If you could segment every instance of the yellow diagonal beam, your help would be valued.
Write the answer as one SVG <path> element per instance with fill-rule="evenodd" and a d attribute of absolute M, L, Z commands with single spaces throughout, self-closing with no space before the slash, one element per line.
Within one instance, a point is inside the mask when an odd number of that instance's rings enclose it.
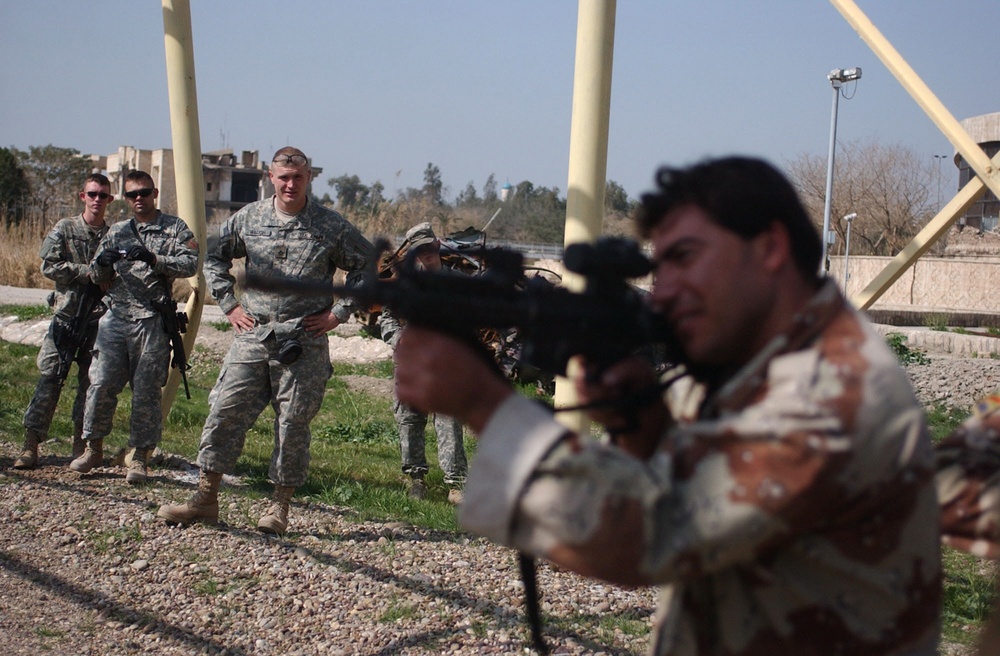
<path fill-rule="evenodd" d="M 994 194 L 1000 197 L 1000 173 L 979 146 L 968 134 L 929 88 L 860 9 L 853 0 L 831 0 L 831 2 L 892 73 L 962 156 L 972 169 L 984 182 Z"/>

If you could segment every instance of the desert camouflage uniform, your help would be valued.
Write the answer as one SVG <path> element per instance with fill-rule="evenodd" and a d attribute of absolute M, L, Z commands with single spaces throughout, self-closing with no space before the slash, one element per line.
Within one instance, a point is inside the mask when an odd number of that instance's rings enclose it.
<path fill-rule="evenodd" d="M 995 393 L 977 403 L 972 416 L 936 447 L 937 465 L 936 481 L 941 509 L 942 543 L 978 556 L 1000 559 L 1000 393 Z M 998 596 L 990 618 L 985 624 L 978 638 L 978 655 L 996 654 L 1000 642 L 1000 596 Z"/>
<path fill-rule="evenodd" d="M 411 477 L 423 479 L 428 471 L 425 448 L 425 431 L 428 415 L 396 400 L 394 404 L 394 413 L 399 433 L 403 473 Z M 444 415 L 435 414 L 434 421 L 438 450 L 438 460 L 444 474 L 444 484 L 453 487 L 461 487 L 465 481 L 468 467 L 464 448 L 463 429 L 461 422 Z M 394 348 L 400 336 L 401 324 L 389 308 L 383 308 L 379 320 L 383 340 Z"/>
<path fill-rule="evenodd" d="M 936 447 L 937 465 L 936 481 L 942 513 L 942 538 L 944 543 L 975 555 L 992 558 L 1000 558 L 1000 393 L 996 393 L 978 402 L 972 416 Z"/>
<path fill-rule="evenodd" d="M 170 298 L 173 279 L 191 277 L 197 269 L 198 245 L 189 227 L 178 217 L 161 213 L 148 224 L 131 220 L 115 223 L 101 243 L 98 253 L 106 249 L 126 250 L 141 243 L 157 257 L 153 268 L 144 262 L 121 259 L 107 268 L 93 260 L 90 273 L 96 282 L 113 281 L 105 297 L 110 309 L 101 319 L 96 341 L 84 422 L 84 439 L 102 439 L 110 433 L 118 396 L 127 381 L 132 391 L 129 446 L 144 449 L 158 445 L 162 432 L 162 387 L 166 381 L 169 368 L 170 344 L 159 313 L 151 304 Z"/>
<path fill-rule="evenodd" d="M 234 291 L 235 280 L 230 271 L 233 259 L 245 257 L 247 272 L 285 275 L 308 281 L 330 281 L 338 268 L 347 271 L 347 286 L 359 285 L 374 248 L 358 230 L 337 213 L 309 200 L 305 208 L 287 224 L 278 220 L 271 198 L 245 206 L 220 227 L 220 238 L 216 247 L 208 254 L 205 267 L 210 288 L 221 309 L 227 313 L 239 304 L 256 322 L 254 330 L 235 335 L 210 398 L 211 409 L 202 433 L 198 463 L 204 471 L 231 473 L 244 446 L 246 433 L 269 402 L 275 410 L 274 433 L 275 443 L 269 473 L 270 480 L 279 486 L 300 487 L 305 481 L 308 469 L 311 434 L 308 426 L 320 407 L 331 371 L 328 336 L 312 337 L 302 329 L 302 318 L 330 309 L 331 298 L 243 289 L 238 301 Z M 276 359 L 283 342 L 297 338 L 304 350 L 294 363 L 286 365 Z M 353 307 L 348 300 L 339 300 L 331 310 L 343 322 L 350 317 Z"/>
<path fill-rule="evenodd" d="M 76 314 L 84 289 L 91 280 L 89 263 L 96 254 L 99 243 L 109 230 L 107 224 L 95 229 L 86 223 L 82 215 L 60 220 L 46 236 L 40 250 L 42 274 L 55 281 L 55 291 L 49 296 L 49 303 L 55 313 L 37 359 L 37 364 L 41 374 L 32 399 L 24 415 L 23 424 L 25 428 L 46 436 L 54 415 L 62 387 L 57 378 L 60 365 L 60 358 L 54 339 L 57 323 L 67 328 Z M 77 426 L 83 423 L 85 398 L 91 381 L 88 374 L 91 361 L 91 351 L 97 332 L 98 321 L 106 308 L 99 302 L 91 314 L 84 345 L 77 358 L 78 372 L 78 387 L 72 411 L 72 419 Z"/>
<path fill-rule="evenodd" d="M 632 544 L 641 579 L 663 586 L 650 653 L 658 655 L 865 654 L 935 654 L 939 631 L 941 580 L 936 497 L 933 484 L 932 453 L 923 416 L 906 377 L 882 339 L 828 281 L 783 335 L 779 336 L 725 384 L 709 394 L 696 420 L 673 425 L 656 453 L 643 463 L 616 449 L 569 437 L 544 409 L 517 395 L 503 403 L 482 434 L 460 516 L 464 527 L 542 557 L 565 545 L 574 545 L 585 561 L 602 562 L 601 539 L 611 535 Z M 607 563 L 613 581 L 616 563 Z"/>

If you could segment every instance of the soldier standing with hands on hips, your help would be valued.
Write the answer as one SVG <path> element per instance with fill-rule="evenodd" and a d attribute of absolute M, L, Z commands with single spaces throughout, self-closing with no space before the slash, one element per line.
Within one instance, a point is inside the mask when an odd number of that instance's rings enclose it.
<path fill-rule="evenodd" d="M 198 461 L 201 470 L 198 490 L 186 503 L 162 505 L 156 515 L 167 522 L 185 525 L 195 521 L 218 522 L 218 489 L 224 474 L 232 472 L 242 451 L 247 432 L 268 404 L 274 409 L 274 443 L 268 476 L 275 486 L 270 507 L 256 526 L 263 533 L 284 535 L 288 524 L 289 504 L 295 489 L 307 481 L 311 437 L 310 423 L 319 411 L 332 370 L 327 333 L 349 318 L 353 310 L 352 302 L 307 295 L 244 289 L 237 300 L 232 269 L 234 259 L 245 258 L 247 273 L 286 275 L 304 280 L 329 283 L 339 268 L 347 272 L 346 285 L 361 285 L 365 268 L 374 251 L 372 244 L 339 214 L 313 201 L 308 194 L 312 173 L 308 158 L 298 148 L 286 147 L 276 151 L 268 170 L 275 196 L 243 207 L 221 226 L 218 243 L 207 255 L 205 266 L 209 289 L 237 332 L 209 399 L 211 408 L 202 432 Z"/>
<path fill-rule="evenodd" d="M 99 252 L 91 265 L 91 277 L 98 283 L 110 283 L 106 298 L 109 308 L 99 324 L 84 417 L 83 438 L 87 443 L 86 451 L 69 465 L 74 472 L 87 473 L 103 464 L 103 440 L 112 430 L 112 421 L 119 395 L 127 381 L 132 391 L 132 407 L 128 445 L 135 450 L 126 478 L 129 483 L 137 484 L 146 482 L 148 459 L 162 436 L 162 390 L 169 372 L 170 343 L 158 305 L 171 300 L 173 280 L 193 276 L 197 268 L 199 247 L 192 232 L 181 218 L 160 212 L 156 206 L 158 191 L 151 176 L 144 171 L 130 171 L 125 178 L 125 196 L 133 211 L 133 217 L 114 225 L 102 241 Z"/>
<path fill-rule="evenodd" d="M 110 181 L 102 174 L 96 173 L 88 176 L 79 197 L 84 204 L 84 210 L 79 216 L 60 220 L 46 236 L 40 251 L 42 273 L 55 282 L 55 290 L 49 299 L 55 313 L 37 359 L 40 376 L 34 395 L 24 415 L 25 438 L 22 452 L 13 465 L 17 469 L 31 469 L 37 466 L 39 459 L 38 445 L 46 439 L 73 356 L 78 364 L 78 387 L 72 411 L 73 426 L 72 449 L 74 459 L 82 454 L 85 446 L 82 438 L 85 400 L 90 383 L 89 372 L 92 349 L 97 332 L 97 324 L 106 308 L 96 297 L 106 291 L 110 284 L 102 283 L 95 291 L 89 265 L 108 229 L 104 216 L 112 197 Z M 74 322 L 80 322 L 79 344 L 64 344 Z M 76 351 L 68 354 L 63 351 L 68 348 Z M 83 311 L 88 316 L 76 316 Z"/>

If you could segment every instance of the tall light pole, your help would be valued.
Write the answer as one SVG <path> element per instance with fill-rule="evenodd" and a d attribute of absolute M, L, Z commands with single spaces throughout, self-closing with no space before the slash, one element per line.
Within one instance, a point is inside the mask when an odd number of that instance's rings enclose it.
<path fill-rule="evenodd" d="M 846 69 L 835 69 L 828 74 L 833 90 L 833 97 L 826 188 L 822 237 L 822 255 L 819 275 L 825 275 L 829 270 L 829 261 L 828 250 L 830 239 L 830 220 L 832 196 L 838 110 L 840 90 L 844 83 L 861 79 L 862 71 L 860 67 Z"/>
<path fill-rule="evenodd" d="M 933 155 L 933 156 L 937 162 L 937 211 L 940 211 L 941 207 L 941 164 L 943 159 L 947 158 L 947 155 L 937 155 Z"/>
<path fill-rule="evenodd" d="M 853 212 L 843 217 L 843 220 L 847 220 L 847 226 L 845 240 L 844 274 L 844 281 L 843 290 L 846 297 L 849 275 L 849 251 L 850 245 L 851 227 L 853 220 L 857 217 L 857 213 Z"/>

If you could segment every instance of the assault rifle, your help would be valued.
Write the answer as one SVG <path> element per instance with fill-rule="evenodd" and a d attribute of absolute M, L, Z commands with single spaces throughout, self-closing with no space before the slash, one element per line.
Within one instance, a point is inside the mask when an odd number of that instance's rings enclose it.
<path fill-rule="evenodd" d="M 169 298 L 159 301 L 152 301 L 151 306 L 160 313 L 164 329 L 170 339 L 172 352 L 171 367 L 179 369 L 185 391 L 186 398 L 191 399 L 186 373 L 191 368 L 187 361 L 182 337 L 182 333 L 186 332 L 188 318 L 186 313 L 177 311 L 177 302 Z"/>
<path fill-rule="evenodd" d="M 585 277 L 585 288 L 578 293 L 559 287 L 540 276 L 525 278 L 521 253 L 495 247 L 484 251 L 484 272 L 470 276 L 446 270 L 435 272 L 418 269 L 412 257 L 405 259 L 392 280 L 379 279 L 374 265 L 381 258 L 373 257 L 369 274 L 361 285 L 354 287 L 246 272 L 244 286 L 267 291 L 352 299 L 360 306 L 382 305 L 391 308 L 396 316 L 411 323 L 451 334 L 473 344 L 477 328 L 519 329 L 523 344 L 519 360 L 530 366 L 555 375 L 565 375 L 568 361 L 575 355 L 582 355 L 601 369 L 648 345 L 665 344 L 669 334 L 664 319 L 645 304 L 641 292 L 626 281 L 649 274 L 652 266 L 634 242 L 619 238 L 604 238 L 593 244 L 574 244 L 566 248 L 563 261 L 566 268 Z M 382 240 L 377 246 L 380 255 L 389 245 Z"/>
<path fill-rule="evenodd" d="M 74 316 L 68 324 L 57 319 L 52 325 L 53 333 L 53 340 L 59 356 L 59 364 L 56 375 L 60 387 L 64 384 L 73 362 L 78 360 L 81 351 L 91 347 L 91 339 L 95 333 L 90 327 L 93 316 L 104 295 L 104 291 L 96 284 L 92 282 L 88 282 L 81 293 Z"/>
<path fill-rule="evenodd" d="M 486 249 L 483 253 L 484 269 L 477 275 L 466 275 L 447 270 L 432 272 L 417 269 L 413 255 L 406 257 L 392 280 L 379 279 L 377 265 L 390 244 L 380 239 L 365 282 L 356 287 L 336 286 L 329 283 L 245 273 L 244 286 L 273 292 L 353 298 L 360 306 L 389 306 L 400 319 L 456 336 L 478 349 L 483 349 L 473 335 L 481 328 L 518 328 L 524 344 L 519 358 L 528 365 L 553 374 L 565 374 L 570 357 L 583 355 L 600 370 L 645 347 L 659 346 L 665 359 L 673 359 L 677 352 L 664 318 L 650 309 L 637 289 L 626 282 L 650 273 L 652 266 L 635 242 L 619 238 L 603 238 L 594 244 L 573 244 L 566 248 L 562 262 L 569 271 L 582 275 L 586 283 L 582 292 L 573 292 L 553 284 L 540 276 L 525 278 L 522 254 L 500 248 Z M 541 633 L 535 566 L 532 557 L 520 554 L 520 569 L 525 588 L 526 608 L 534 646 L 542 654 L 549 653 Z M 645 394 L 643 400 L 629 399 L 631 403 L 646 402 L 656 398 Z"/>

